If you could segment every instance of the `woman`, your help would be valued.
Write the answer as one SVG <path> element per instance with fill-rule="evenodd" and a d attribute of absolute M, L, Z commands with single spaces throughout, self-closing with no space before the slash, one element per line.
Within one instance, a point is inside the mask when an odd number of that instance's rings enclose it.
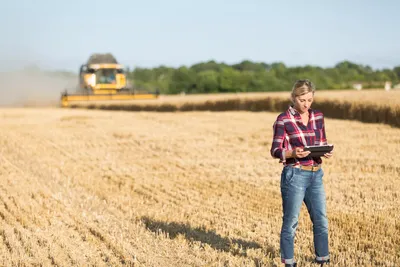
<path fill-rule="evenodd" d="M 323 185 L 323 171 L 321 167 L 322 161 L 321 157 L 313 157 L 309 156 L 310 151 L 304 151 L 303 147 L 307 145 L 322 145 L 327 143 L 323 113 L 317 110 L 311 109 L 311 105 L 314 97 L 315 88 L 312 82 L 308 80 L 297 80 L 293 86 L 291 96 L 292 103 L 287 110 L 279 115 L 273 125 L 273 139 L 272 146 L 270 151 L 272 156 L 279 159 L 283 166 L 281 177 L 281 190 L 283 209 L 283 220 L 280 237 L 280 241 L 281 259 L 285 266 L 297 266 L 294 257 L 294 240 L 295 234 L 298 224 L 298 219 L 303 200 L 307 207 L 313 226 L 315 258 L 316 262 L 322 265 L 329 262 L 328 231 L 328 222 L 326 212 L 326 204 L 325 193 Z M 324 154 L 324 158 L 330 158 L 333 152 Z"/>

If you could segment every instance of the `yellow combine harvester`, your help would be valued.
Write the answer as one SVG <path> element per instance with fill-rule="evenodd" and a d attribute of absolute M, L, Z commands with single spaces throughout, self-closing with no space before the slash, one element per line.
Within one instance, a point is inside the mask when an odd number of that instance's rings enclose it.
<path fill-rule="evenodd" d="M 159 94 L 158 92 L 152 93 L 147 92 L 137 93 L 132 90 L 127 82 L 127 73 L 124 69 L 123 65 L 119 64 L 112 54 L 106 53 L 108 54 L 95 54 L 91 55 L 86 64 L 81 65 L 79 75 L 79 88 L 75 93 L 69 94 L 66 90 L 61 96 L 61 107 L 68 107 L 71 102 L 91 102 L 98 101 L 121 100 L 153 99 L 158 98 Z"/>

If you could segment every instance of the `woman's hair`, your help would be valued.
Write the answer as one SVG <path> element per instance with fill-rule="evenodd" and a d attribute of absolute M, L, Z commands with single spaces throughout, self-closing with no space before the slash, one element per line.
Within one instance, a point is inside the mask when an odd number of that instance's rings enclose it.
<path fill-rule="evenodd" d="M 313 83 L 309 80 L 307 79 L 303 79 L 305 80 L 297 80 L 294 84 L 292 88 L 291 97 L 294 102 L 295 97 L 298 96 L 309 93 L 310 92 L 314 93 L 315 91 L 315 87 Z"/>

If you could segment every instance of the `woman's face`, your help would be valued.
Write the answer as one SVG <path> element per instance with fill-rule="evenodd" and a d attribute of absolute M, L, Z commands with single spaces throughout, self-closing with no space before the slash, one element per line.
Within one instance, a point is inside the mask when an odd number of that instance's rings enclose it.
<path fill-rule="evenodd" d="M 302 115 L 302 113 L 306 113 L 311 106 L 311 105 L 313 101 L 313 92 L 309 92 L 309 93 L 299 96 L 296 96 L 294 100 L 294 106 Z"/>

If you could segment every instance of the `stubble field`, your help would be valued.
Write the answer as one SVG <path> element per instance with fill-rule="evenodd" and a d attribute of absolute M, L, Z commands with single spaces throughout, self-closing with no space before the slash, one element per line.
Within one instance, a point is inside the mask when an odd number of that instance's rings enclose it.
<path fill-rule="evenodd" d="M 279 254 L 279 233 L 281 225 L 280 173 L 282 167 L 269 153 L 272 136 L 272 125 L 278 113 L 258 112 L 183 112 L 177 113 L 133 112 L 43 108 L 31 109 L 0 109 L 0 161 L 0 265 L 9 266 L 264 266 L 281 266 Z M 324 161 L 324 179 L 327 198 L 332 266 L 398 266 L 400 262 L 400 169 L 398 155 L 400 144 L 400 130 L 383 124 L 364 124 L 360 122 L 326 119 L 328 141 L 336 145 L 334 158 Z M 312 225 L 303 204 L 295 246 L 295 254 L 300 266 L 313 266 Z"/>

